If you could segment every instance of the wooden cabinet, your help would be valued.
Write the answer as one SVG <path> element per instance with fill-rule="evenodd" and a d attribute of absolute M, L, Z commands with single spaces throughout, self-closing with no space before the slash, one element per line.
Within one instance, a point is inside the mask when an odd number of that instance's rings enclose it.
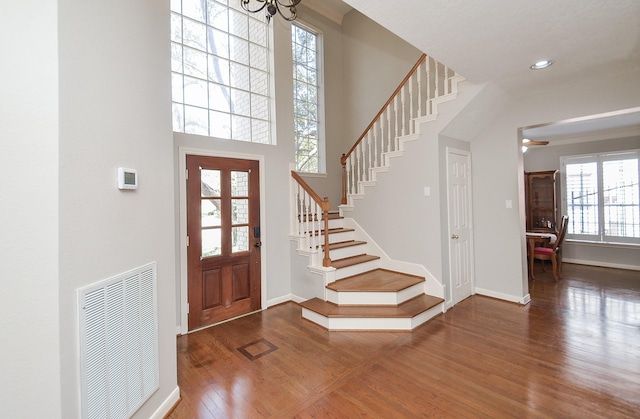
<path fill-rule="evenodd" d="M 527 231 L 548 232 L 556 231 L 557 212 L 556 195 L 556 179 L 558 171 L 526 172 L 525 175 L 526 211 L 526 225 Z"/>

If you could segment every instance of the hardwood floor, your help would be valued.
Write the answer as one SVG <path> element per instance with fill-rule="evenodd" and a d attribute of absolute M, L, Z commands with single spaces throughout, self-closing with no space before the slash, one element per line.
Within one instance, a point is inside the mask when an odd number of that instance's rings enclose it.
<path fill-rule="evenodd" d="M 536 265 L 536 280 L 529 283 L 532 302 L 524 306 L 480 296 L 471 297 L 412 332 L 329 332 L 301 318 L 298 304 L 287 303 L 253 315 L 178 338 L 178 380 L 182 398 L 167 418 L 324 418 L 369 417 L 381 418 L 446 417 L 540 417 L 619 418 L 640 417 L 640 272 L 564 264 L 564 279 L 555 282 L 549 269 L 543 274 Z"/>

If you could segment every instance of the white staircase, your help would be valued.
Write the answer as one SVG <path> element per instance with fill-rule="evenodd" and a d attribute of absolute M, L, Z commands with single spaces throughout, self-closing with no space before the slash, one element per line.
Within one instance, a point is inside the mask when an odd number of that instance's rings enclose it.
<path fill-rule="evenodd" d="M 323 200 L 300 179 L 291 182 L 291 238 L 297 241 L 297 253 L 308 258 L 307 273 L 293 271 L 293 281 L 322 281 L 322 286 L 292 287 L 306 292 L 298 297 L 303 317 L 330 330 L 411 330 L 444 311 L 444 287 L 424 266 L 391 259 L 367 234 L 353 218 L 343 218 L 345 211 L 354 211 L 354 200 L 363 199 L 365 188 L 376 185 L 378 174 L 389 171 L 391 158 L 403 156 L 405 144 L 422 138 L 421 128 L 436 121 L 439 105 L 455 99 L 458 93 L 458 84 L 465 79 L 433 58 L 423 55 L 350 150 L 341 159 L 343 170 L 343 193 L 339 214 L 328 215 L 322 208 L 329 205 L 327 198 Z M 328 239 L 329 254 L 323 253 L 325 245 L 325 228 Z M 385 206 L 378 205 L 376 212 Z"/>

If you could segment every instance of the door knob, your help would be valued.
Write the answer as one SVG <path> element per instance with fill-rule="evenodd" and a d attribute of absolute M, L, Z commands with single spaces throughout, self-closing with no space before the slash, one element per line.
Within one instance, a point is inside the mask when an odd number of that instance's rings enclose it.
<path fill-rule="evenodd" d="M 260 248 L 262 244 L 261 242 L 256 242 L 254 245 L 255 247 Z"/>
<path fill-rule="evenodd" d="M 451 238 L 454 239 L 458 239 L 459 237 L 458 235 L 454 234 L 452 234 Z"/>

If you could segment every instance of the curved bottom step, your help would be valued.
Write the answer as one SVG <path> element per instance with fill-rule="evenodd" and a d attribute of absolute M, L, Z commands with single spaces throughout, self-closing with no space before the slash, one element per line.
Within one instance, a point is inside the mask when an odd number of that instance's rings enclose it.
<path fill-rule="evenodd" d="M 303 317 L 329 330 L 363 330 L 394 330 L 409 331 L 431 319 L 442 312 L 443 299 L 423 294 L 396 306 L 361 305 L 353 306 L 338 305 L 315 298 L 301 303 Z"/>

